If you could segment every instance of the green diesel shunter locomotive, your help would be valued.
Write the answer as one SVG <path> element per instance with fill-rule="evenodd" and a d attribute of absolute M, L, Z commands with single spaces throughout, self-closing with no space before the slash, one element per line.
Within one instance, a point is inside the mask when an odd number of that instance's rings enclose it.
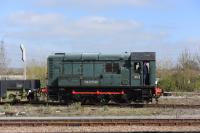
<path fill-rule="evenodd" d="M 154 97 L 156 97 L 156 93 L 155 91 L 156 87 L 155 83 L 156 77 L 156 73 L 155 52 L 131 52 L 133 53 L 115 54 L 95 54 L 89 53 L 77 54 L 73 54 L 57 53 L 48 57 L 48 99 L 52 101 L 56 101 L 68 103 L 72 101 L 79 101 L 83 103 L 101 103 L 105 104 L 112 100 L 117 103 L 138 102 L 151 102 Z"/>

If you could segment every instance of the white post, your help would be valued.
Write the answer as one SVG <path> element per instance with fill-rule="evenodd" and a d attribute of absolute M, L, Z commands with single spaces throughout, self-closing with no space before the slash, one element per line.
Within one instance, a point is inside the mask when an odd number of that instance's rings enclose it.
<path fill-rule="evenodd" d="M 22 60 L 24 63 L 24 80 L 26 80 L 26 53 L 25 48 L 23 44 L 22 45 L 21 43 L 20 48 L 22 52 Z"/>
<path fill-rule="evenodd" d="M 26 61 L 24 61 L 24 80 L 28 79 L 26 77 Z"/>

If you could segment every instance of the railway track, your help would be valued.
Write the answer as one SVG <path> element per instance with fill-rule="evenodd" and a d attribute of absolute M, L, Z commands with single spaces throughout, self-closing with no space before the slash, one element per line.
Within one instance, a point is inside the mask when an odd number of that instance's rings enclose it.
<path fill-rule="evenodd" d="M 193 108 L 200 108 L 200 105 L 196 105 L 182 104 L 142 104 L 141 107 L 152 108 L 186 108 L 184 109 Z M 135 107 L 139 106 L 140 108 L 140 105 L 135 105 Z"/>
<path fill-rule="evenodd" d="M 1 118 L 0 122 L 0 126 L 4 127 L 7 126 L 48 126 L 134 126 L 132 125 L 139 126 L 200 126 L 200 119 L 13 119 L 5 120 L 7 119 L 2 120 Z"/>
<path fill-rule="evenodd" d="M 172 108 L 176 109 L 174 108 L 190 109 L 190 108 L 193 109 L 195 108 L 196 109 L 200 108 L 200 105 L 196 105 L 182 104 L 108 104 L 104 106 L 113 107 L 122 107 L 137 108 Z M 97 106 L 103 106 L 101 105 L 96 105 L 93 104 L 89 105 L 81 105 L 85 107 L 95 106 L 99 107 Z"/>
<path fill-rule="evenodd" d="M 83 104 L 80 106 L 87 107 L 99 107 L 103 106 L 114 107 L 121 107 L 138 108 L 172 108 L 177 109 L 175 108 L 190 109 L 199 109 L 200 107 L 200 103 L 199 105 L 185 104 L 152 104 L 154 103 L 148 104 L 140 103 L 136 104 L 138 103 L 130 104 L 120 104 L 110 103 L 105 105 L 97 104 Z M 35 102 L 31 103 L 27 102 L 14 103 L 10 102 L 1 102 L 0 105 L 10 104 L 13 105 L 25 105 L 29 104 L 36 105 L 43 105 L 60 106 L 68 106 L 70 105 L 62 104 L 64 103 L 54 102 Z"/>

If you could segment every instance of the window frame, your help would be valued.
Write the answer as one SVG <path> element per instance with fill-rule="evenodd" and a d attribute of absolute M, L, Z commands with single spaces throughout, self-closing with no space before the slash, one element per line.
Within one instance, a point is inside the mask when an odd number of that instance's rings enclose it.
<path fill-rule="evenodd" d="M 106 62 L 105 65 L 105 73 L 119 74 L 120 67 L 120 63 L 118 62 Z M 109 65 L 111 66 L 108 66 Z"/>
<path fill-rule="evenodd" d="M 142 65 L 141 67 L 141 62 L 137 61 L 139 62 L 134 62 L 133 66 L 134 65 L 133 67 L 134 73 L 141 73 Z M 139 64 L 138 68 L 136 68 L 137 64 Z"/>

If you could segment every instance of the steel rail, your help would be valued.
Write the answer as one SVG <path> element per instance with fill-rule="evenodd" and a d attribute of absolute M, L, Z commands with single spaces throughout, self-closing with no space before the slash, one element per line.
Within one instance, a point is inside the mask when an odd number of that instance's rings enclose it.
<path fill-rule="evenodd" d="M 0 126 L 42 126 L 134 126 L 132 125 L 139 126 L 200 126 L 200 119 L 76 119 L 58 120 L 52 120 L 30 119 L 22 120 L 16 119 L 18 120 L 13 119 L 11 120 L 0 120 Z"/>
<path fill-rule="evenodd" d="M 193 108 L 197 109 L 200 108 L 200 105 L 182 104 L 107 104 L 104 106 L 113 107 L 123 107 L 138 108 L 172 108 L 176 109 L 174 108 L 190 109 L 195 109 Z M 97 106 L 103 106 L 101 105 L 88 104 L 86 105 L 81 105 L 85 107 L 95 106 L 99 107 Z"/>

